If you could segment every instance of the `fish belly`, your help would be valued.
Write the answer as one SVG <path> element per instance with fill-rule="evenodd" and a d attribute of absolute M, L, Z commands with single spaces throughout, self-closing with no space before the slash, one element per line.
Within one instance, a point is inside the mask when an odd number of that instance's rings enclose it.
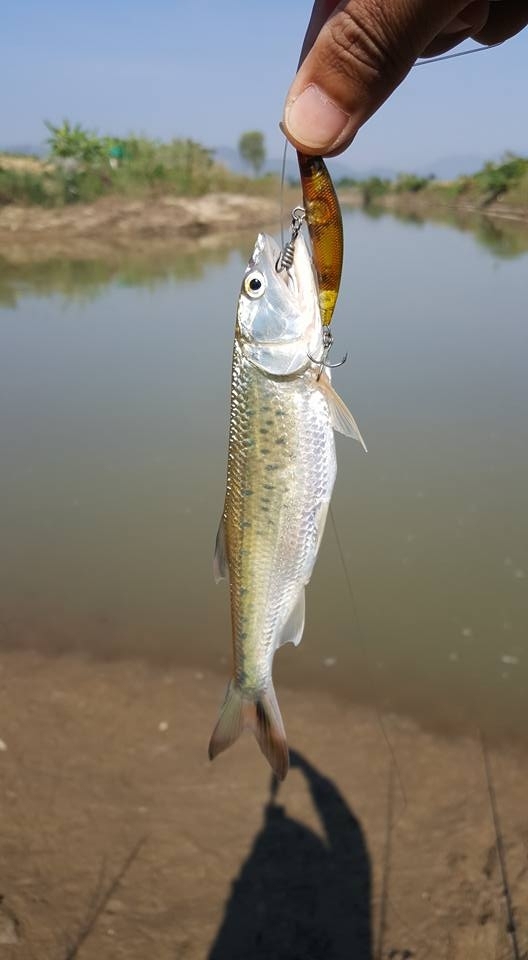
<path fill-rule="evenodd" d="M 270 684 L 273 655 L 278 645 L 288 640 L 299 641 L 304 620 L 304 588 L 311 575 L 319 547 L 336 474 L 335 446 L 328 404 L 312 370 L 292 379 L 270 378 L 244 358 L 239 345 L 235 344 L 232 385 L 228 472 L 224 518 L 227 563 L 229 571 L 234 655 L 234 682 L 246 697 L 256 699 Z"/>

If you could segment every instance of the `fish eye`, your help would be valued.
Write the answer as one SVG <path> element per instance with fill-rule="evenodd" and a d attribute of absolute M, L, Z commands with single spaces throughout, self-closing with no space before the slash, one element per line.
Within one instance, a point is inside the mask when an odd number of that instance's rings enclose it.
<path fill-rule="evenodd" d="M 244 289 L 246 294 L 252 299 L 258 299 L 264 294 L 266 287 L 265 276 L 259 271 L 253 271 L 248 274 L 244 280 Z"/>

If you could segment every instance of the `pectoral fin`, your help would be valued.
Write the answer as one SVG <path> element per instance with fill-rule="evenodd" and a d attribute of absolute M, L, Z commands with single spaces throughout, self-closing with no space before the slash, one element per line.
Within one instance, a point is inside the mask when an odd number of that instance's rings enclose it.
<path fill-rule="evenodd" d="M 215 583 L 218 583 L 222 580 L 227 579 L 228 575 L 228 568 L 226 551 L 224 519 L 222 515 L 217 533 L 213 565 L 213 570 Z"/>
<path fill-rule="evenodd" d="M 305 590 L 303 588 L 280 634 L 279 645 L 281 646 L 287 643 L 293 643 L 296 647 L 301 641 L 304 628 L 305 616 Z"/>
<path fill-rule="evenodd" d="M 367 448 L 361 434 L 358 426 L 352 414 L 349 410 L 346 405 L 333 388 L 327 377 L 323 375 L 319 380 L 319 384 L 328 402 L 333 429 L 348 437 L 358 440 L 367 453 Z"/>

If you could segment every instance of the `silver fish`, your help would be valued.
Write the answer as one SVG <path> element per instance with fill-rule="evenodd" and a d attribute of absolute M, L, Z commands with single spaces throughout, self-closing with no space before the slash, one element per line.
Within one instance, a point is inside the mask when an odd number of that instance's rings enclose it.
<path fill-rule="evenodd" d="M 354 418 L 331 386 L 329 372 L 313 360 L 324 355 L 323 332 L 312 262 L 301 234 L 296 240 L 293 264 L 289 270 L 276 271 L 280 248 L 270 236 L 260 234 L 245 272 L 238 304 L 233 356 L 227 481 L 225 503 L 217 537 L 214 565 L 215 580 L 229 578 L 232 622 L 233 673 L 208 750 L 211 759 L 231 745 L 245 728 L 251 729 L 278 779 L 284 779 L 289 763 L 286 736 L 272 681 L 272 664 L 275 651 L 284 643 L 300 644 L 305 621 L 305 587 L 311 577 L 322 536 L 336 474 L 334 429 L 363 442 Z"/>

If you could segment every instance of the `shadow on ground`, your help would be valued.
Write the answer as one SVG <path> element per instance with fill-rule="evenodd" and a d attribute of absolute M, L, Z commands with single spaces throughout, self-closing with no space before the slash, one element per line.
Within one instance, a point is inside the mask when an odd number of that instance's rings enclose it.
<path fill-rule="evenodd" d="M 278 804 L 276 783 L 272 782 L 269 802 L 265 807 L 263 827 L 256 838 L 251 852 L 234 883 L 223 921 L 209 955 L 209 960 L 348 960 L 372 960 L 370 906 L 370 862 L 360 825 L 333 782 L 324 776 L 293 749 L 290 753 L 291 765 L 301 770 L 304 775 L 324 831 L 324 840 L 310 829 L 288 816 L 285 808 Z"/>

